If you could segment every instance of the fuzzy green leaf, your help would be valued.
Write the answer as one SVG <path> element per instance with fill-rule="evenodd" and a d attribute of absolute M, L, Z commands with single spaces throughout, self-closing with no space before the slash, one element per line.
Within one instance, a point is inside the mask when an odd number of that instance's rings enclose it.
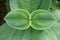
<path fill-rule="evenodd" d="M 31 12 L 37 9 L 49 9 L 51 4 L 52 0 L 9 0 L 10 4 L 10 6 L 11 10 L 16 9 L 20 9 L 18 8 L 23 9 L 25 9 L 29 11 L 30 12 Z"/>
<path fill-rule="evenodd" d="M 32 20 L 31 24 L 32 28 L 39 30 L 44 30 L 48 28 L 52 27 L 52 26 L 56 21 L 56 20 L 53 14 L 50 12 L 46 10 L 37 10 L 31 13 L 31 20 Z"/>
<path fill-rule="evenodd" d="M 10 27 L 15 28 L 19 30 L 23 30 L 29 28 L 29 20 L 28 22 L 29 18 L 29 12 L 27 10 L 21 9 L 15 9 L 17 10 L 12 10 L 12 11 L 8 13 L 4 19 L 9 26 L 10 24 Z"/>
<path fill-rule="evenodd" d="M 52 31 L 54 30 L 48 29 L 46 30 L 44 30 L 40 35 L 40 40 L 57 40 L 57 38 L 54 32 Z"/>
<path fill-rule="evenodd" d="M 50 9 L 50 8 L 52 1 L 53 0 L 42 0 L 40 5 L 39 9 L 46 9 L 46 10 Z"/>
<path fill-rule="evenodd" d="M 53 30 L 57 38 L 57 40 L 60 40 L 60 23 L 58 22 L 57 21 L 55 25 L 52 26 L 54 27 L 50 28 Z"/>
<path fill-rule="evenodd" d="M 31 28 L 30 28 L 26 30 L 20 30 L 22 31 L 14 29 L 10 27 L 5 23 L 6 24 L 3 24 L 0 28 L 0 40 L 56 40 L 56 38 L 53 32 L 50 30 L 41 31 L 35 30 Z"/>
<path fill-rule="evenodd" d="M 15 29 L 11 28 L 6 24 L 2 24 L 4 25 L 0 26 L 0 40 L 10 40 L 15 32 Z"/>
<path fill-rule="evenodd" d="M 59 23 L 60 21 L 60 9 L 59 11 L 58 9 L 53 12 L 53 13 Z"/>

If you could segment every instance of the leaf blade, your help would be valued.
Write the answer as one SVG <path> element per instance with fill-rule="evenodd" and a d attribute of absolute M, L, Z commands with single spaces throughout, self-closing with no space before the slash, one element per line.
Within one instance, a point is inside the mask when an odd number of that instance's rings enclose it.
<path fill-rule="evenodd" d="M 38 9 L 44 9 L 48 10 L 50 7 L 52 0 L 46 0 L 48 1 L 44 0 L 10 0 L 10 6 L 11 10 L 16 9 L 25 9 L 29 11 L 30 12 L 34 11 Z M 45 7 L 45 5 L 46 5 L 46 6 Z"/>
<path fill-rule="evenodd" d="M 31 21 L 32 25 L 31 23 L 32 28 L 36 29 L 37 30 L 44 30 L 48 28 L 52 27 L 52 26 L 56 21 L 56 19 L 52 13 L 46 10 L 37 10 L 33 12 L 32 11 L 31 17 L 32 23 Z"/>
<path fill-rule="evenodd" d="M 0 27 L 0 40 L 56 40 L 56 38 L 52 30 L 49 29 L 44 31 L 36 30 L 35 30 L 31 28 L 30 28 L 26 30 L 17 30 L 10 27 L 9 28 L 9 24 L 8 26 L 6 23 L 4 24 Z"/>
<path fill-rule="evenodd" d="M 28 22 L 29 18 L 29 12 L 27 10 L 21 9 L 18 9 L 14 10 L 8 13 L 4 19 L 9 26 L 16 29 L 20 30 L 24 30 L 28 28 L 29 28 L 30 24 L 29 26 L 29 20 Z"/>
<path fill-rule="evenodd" d="M 51 28 L 57 37 L 57 40 L 60 40 L 60 23 L 58 22 L 56 22 L 55 25 L 54 24 L 52 28 Z"/>

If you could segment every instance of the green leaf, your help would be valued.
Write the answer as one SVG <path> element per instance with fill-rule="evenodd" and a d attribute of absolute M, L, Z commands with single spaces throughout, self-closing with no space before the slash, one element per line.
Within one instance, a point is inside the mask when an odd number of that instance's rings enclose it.
<path fill-rule="evenodd" d="M 42 0 L 40 5 L 39 9 L 44 9 L 48 10 L 50 8 L 52 1 L 53 0 Z"/>
<path fill-rule="evenodd" d="M 57 8 L 57 0 L 52 0 L 52 2 L 51 6 L 52 10 L 56 10 Z"/>
<path fill-rule="evenodd" d="M 17 0 L 17 4 L 18 2 L 17 6 L 18 4 L 19 8 L 22 8 L 28 10 L 29 12 L 33 12 L 32 11 L 37 9 L 37 8 L 40 4 L 41 0 Z"/>
<path fill-rule="evenodd" d="M 2 24 L 4 25 L 0 26 L 0 40 L 10 40 L 15 32 L 15 29 L 10 28 L 7 24 Z"/>
<path fill-rule="evenodd" d="M 12 11 L 8 13 L 4 19 L 9 26 L 13 28 L 15 28 L 19 30 L 23 30 L 29 28 L 30 24 L 29 26 L 29 20 L 28 22 L 29 18 L 29 12 L 27 10 L 21 9 L 15 9 L 17 10 L 12 10 Z"/>
<path fill-rule="evenodd" d="M 19 7 L 17 3 L 17 0 L 9 0 L 9 5 L 11 10 L 18 9 L 19 9 Z M 8 5 L 8 2 L 7 3 Z"/>
<path fill-rule="evenodd" d="M 54 24 L 52 28 L 51 28 L 54 32 L 57 37 L 58 40 L 60 40 L 60 23 L 58 22 L 56 22 L 55 25 Z"/>
<path fill-rule="evenodd" d="M 57 38 L 54 32 L 52 31 L 54 30 L 48 29 L 44 31 L 40 34 L 40 40 L 57 40 Z"/>
<path fill-rule="evenodd" d="M 0 40 L 56 40 L 56 38 L 53 32 L 50 30 L 41 31 L 35 30 L 31 28 L 30 28 L 26 30 L 20 30 L 22 31 L 14 29 L 10 27 L 5 23 L 6 24 L 3 24 L 0 28 Z"/>
<path fill-rule="evenodd" d="M 56 19 L 54 15 L 50 12 L 46 10 L 37 10 L 31 13 L 31 20 L 32 20 L 31 24 L 32 28 L 36 29 L 37 30 L 44 30 L 48 28 L 52 27 L 52 24 L 53 26 L 56 21 Z"/>
<path fill-rule="evenodd" d="M 16 9 L 20 9 L 18 8 L 22 9 L 25 9 L 29 11 L 30 12 L 31 12 L 37 9 L 49 9 L 51 4 L 52 0 L 10 0 L 9 3 L 10 1 L 10 6 L 11 10 Z"/>
<path fill-rule="evenodd" d="M 60 21 L 60 9 L 59 11 L 58 9 L 53 12 L 53 13 L 59 23 Z"/>

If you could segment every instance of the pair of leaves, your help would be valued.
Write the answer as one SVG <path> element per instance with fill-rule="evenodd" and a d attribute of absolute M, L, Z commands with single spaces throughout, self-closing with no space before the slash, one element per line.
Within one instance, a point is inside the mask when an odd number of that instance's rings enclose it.
<path fill-rule="evenodd" d="M 56 21 L 56 20 L 53 14 L 50 14 L 52 13 L 46 10 L 38 10 L 34 11 L 30 14 L 27 10 L 21 9 L 15 9 L 17 10 L 13 10 L 7 14 L 5 18 L 4 18 L 7 24 L 14 28 L 19 30 L 23 30 L 27 29 L 31 26 L 33 28 L 37 30 L 44 30 L 48 28 L 52 27 L 52 26 Z"/>
<path fill-rule="evenodd" d="M 53 31 L 51 29 L 43 31 L 33 30 L 35 29 L 30 28 L 26 30 L 17 30 L 10 27 L 5 23 L 6 24 L 3 24 L 0 28 L 0 40 L 57 40 L 55 35 Z"/>
<path fill-rule="evenodd" d="M 52 0 L 9 0 L 9 2 L 11 10 L 16 9 L 25 9 L 29 11 L 30 12 L 35 11 L 37 9 L 44 9 L 48 10 L 49 9 L 52 2 Z M 8 3 L 7 2 L 7 4 L 8 4 Z"/>

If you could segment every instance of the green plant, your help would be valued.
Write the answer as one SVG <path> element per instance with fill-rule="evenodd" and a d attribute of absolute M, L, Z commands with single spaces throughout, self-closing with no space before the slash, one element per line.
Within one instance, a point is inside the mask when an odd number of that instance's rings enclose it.
<path fill-rule="evenodd" d="M 60 38 L 60 11 L 56 5 L 56 1 L 58 0 L 7 0 L 8 5 L 7 3 L 7 9 L 12 11 L 8 12 L 8 13 L 4 18 L 4 19 L 6 23 L 1 26 L 0 29 L 0 40 L 60 40 L 59 36 Z"/>

